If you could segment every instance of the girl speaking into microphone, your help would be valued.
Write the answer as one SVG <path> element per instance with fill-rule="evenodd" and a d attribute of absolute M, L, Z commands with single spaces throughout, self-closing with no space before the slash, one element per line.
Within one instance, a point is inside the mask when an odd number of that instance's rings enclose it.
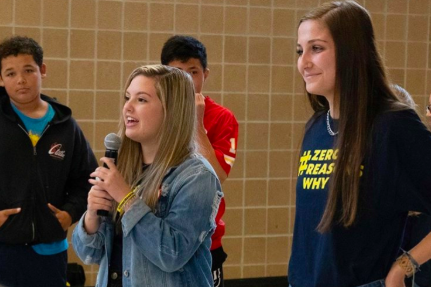
<path fill-rule="evenodd" d="M 84 263 L 100 265 L 96 286 L 212 286 L 210 244 L 210 238 L 215 228 L 214 219 L 222 196 L 220 183 L 211 166 L 203 157 L 195 153 L 194 131 L 195 119 L 195 99 L 193 83 L 189 75 L 179 69 L 160 65 L 140 67 L 134 70 L 127 80 L 119 132 L 122 142 L 119 152 L 117 166 L 105 157 L 101 159 L 108 167 L 99 167 L 90 175 L 101 180 L 89 179 L 93 185 L 88 196 L 88 208 L 73 233 L 73 247 Z M 97 216 L 97 210 L 114 210 L 113 215 L 108 217 Z"/>

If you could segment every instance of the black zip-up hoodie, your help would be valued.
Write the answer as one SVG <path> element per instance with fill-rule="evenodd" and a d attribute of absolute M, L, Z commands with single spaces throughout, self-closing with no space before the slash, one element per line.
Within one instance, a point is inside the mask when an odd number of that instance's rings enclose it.
<path fill-rule="evenodd" d="M 0 210 L 22 207 L 20 213 L 10 216 L 0 228 L 0 243 L 7 244 L 27 244 L 48 243 L 64 239 L 67 234 L 62 228 L 58 220 L 46 204 L 50 203 L 58 208 L 69 213 L 73 222 L 77 221 L 86 209 L 87 205 L 87 196 L 91 186 L 88 182 L 89 175 L 97 166 L 97 162 L 92 151 L 81 130 L 71 115 L 71 110 L 46 96 L 41 95 L 42 99 L 50 103 L 55 112 L 55 116 L 47 126 L 36 146 L 34 147 L 20 118 L 12 109 L 9 98 L 4 91 L 0 89 Z"/>

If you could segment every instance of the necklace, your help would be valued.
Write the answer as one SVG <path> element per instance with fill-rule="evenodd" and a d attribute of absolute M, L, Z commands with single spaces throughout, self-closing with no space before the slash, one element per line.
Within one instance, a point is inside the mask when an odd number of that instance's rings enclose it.
<path fill-rule="evenodd" d="M 326 120 L 327 128 L 327 132 L 328 130 L 329 135 L 334 136 L 338 134 L 338 130 L 337 132 L 335 132 L 331 129 L 329 117 L 330 117 L 330 110 L 328 110 Z"/>

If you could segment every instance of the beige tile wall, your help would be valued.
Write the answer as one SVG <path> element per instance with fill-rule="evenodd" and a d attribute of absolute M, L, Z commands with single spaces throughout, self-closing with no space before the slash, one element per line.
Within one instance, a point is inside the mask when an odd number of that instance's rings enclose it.
<path fill-rule="evenodd" d="M 0 0 L 0 38 L 15 34 L 32 36 L 43 45 L 49 74 L 44 83 L 44 92 L 70 106 L 99 158 L 104 152 L 103 139 L 106 134 L 117 130 L 121 92 L 125 79 L 135 66 L 150 63 L 158 63 L 161 46 L 168 37 L 177 33 L 188 34 L 199 38 L 207 46 L 211 73 L 204 92 L 234 112 L 240 124 L 238 158 L 228 181 L 224 184 L 227 206 L 225 217 L 227 232 L 224 241 L 224 247 L 229 255 L 225 267 L 226 278 L 238 278 L 285 275 L 290 252 L 295 206 L 294 188 L 298 150 L 304 124 L 311 113 L 303 95 L 303 85 L 295 66 L 296 23 L 303 13 L 321 2 L 317 0 L 171 0 L 149 1 L 37 0 Z M 361 0 L 362 4 L 372 13 L 377 33 L 378 43 L 394 81 L 408 89 L 413 95 L 422 114 L 431 88 L 431 65 L 430 0 Z M 98 267 L 87 267 L 87 285 L 94 284 Z M 78 260 L 71 250 L 70 261 Z"/>

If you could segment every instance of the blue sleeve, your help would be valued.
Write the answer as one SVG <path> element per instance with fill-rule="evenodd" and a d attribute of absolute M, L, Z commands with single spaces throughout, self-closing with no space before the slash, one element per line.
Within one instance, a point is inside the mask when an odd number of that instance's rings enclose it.
<path fill-rule="evenodd" d="M 79 221 L 74 230 L 72 236 L 72 243 L 74 251 L 83 262 L 88 265 L 93 264 L 100 264 L 100 263 L 106 252 L 106 244 L 105 239 L 109 237 L 104 230 L 107 230 L 108 227 L 106 222 L 102 221 L 98 231 L 94 234 L 89 234 L 85 231 L 84 226 L 84 221 L 85 213 Z"/>

